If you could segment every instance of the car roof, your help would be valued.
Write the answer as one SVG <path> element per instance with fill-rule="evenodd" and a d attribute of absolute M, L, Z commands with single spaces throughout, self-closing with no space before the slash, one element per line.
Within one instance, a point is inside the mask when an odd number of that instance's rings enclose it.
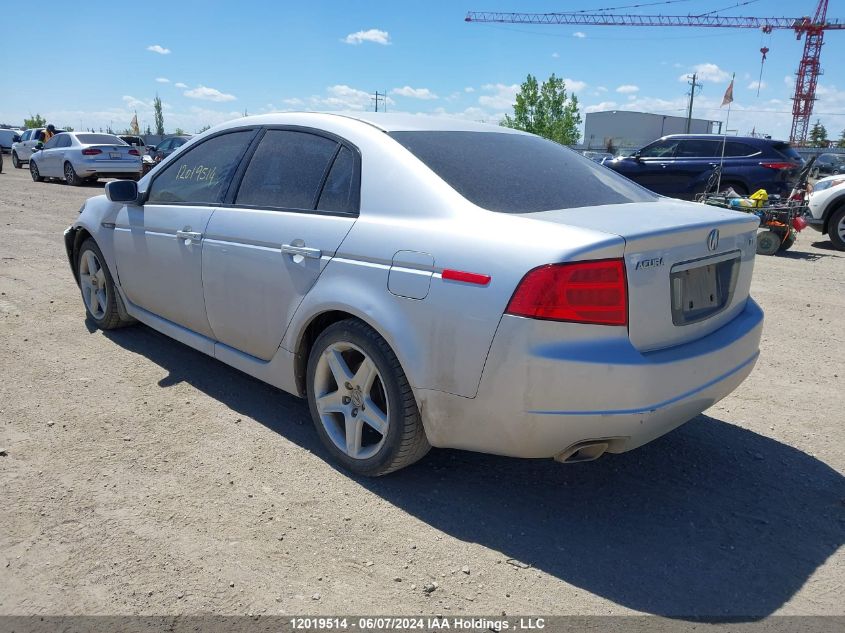
<path fill-rule="evenodd" d="M 419 114 L 360 112 L 286 112 L 252 116 L 229 122 L 231 127 L 247 124 L 272 125 L 317 125 L 321 123 L 330 124 L 337 121 L 339 117 L 360 122 L 387 132 L 410 131 L 459 131 L 525 134 L 524 132 L 491 124 L 443 116 Z"/>

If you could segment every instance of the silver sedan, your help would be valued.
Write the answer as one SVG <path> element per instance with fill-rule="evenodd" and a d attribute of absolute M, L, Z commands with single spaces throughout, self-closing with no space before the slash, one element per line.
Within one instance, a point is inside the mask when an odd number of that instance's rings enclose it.
<path fill-rule="evenodd" d="M 63 179 L 68 185 L 80 185 L 84 182 L 91 182 L 101 178 L 139 178 L 141 174 L 141 157 L 138 151 L 113 134 L 60 132 L 33 153 L 29 159 L 29 168 L 33 180 L 39 182 L 47 178 Z"/>
<path fill-rule="evenodd" d="M 381 475 L 415 462 L 433 445 L 573 463 L 633 449 L 677 427 L 733 391 L 751 371 L 757 359 L 763 314 L 749 296 L 758 222 L 754 216 L 660 197 L 556 143 L 509 129 L 440 118 L 382 114 L 287 113 L 250 117 L 223 124 L 191 140 L 138 182 L 117 181 L 106 184 L 106 196 L 91 197 L 65 235 L 66 250 L 89 317 L 99 328 L 112 329 L 138 321 L 280 389 L 307 398 L 317 433 L 336 461 L 358 474 Z"/>

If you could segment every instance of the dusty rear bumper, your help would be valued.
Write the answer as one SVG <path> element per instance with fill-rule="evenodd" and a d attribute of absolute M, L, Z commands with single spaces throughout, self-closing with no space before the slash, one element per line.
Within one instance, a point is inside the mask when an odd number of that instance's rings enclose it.
<path fill-rule="evenodd" d="M 581 442 L 606 439 L 608 452 L 623 452 L 642 445 L 679 426 L 731 393 L 749 375 L 757 359 L 764 313 L 750 298 L 743 312 L 715 332 L 693 342 L 657 352 L 641 353 L 631 346 L 623 327 L 616 338 L 607 339 L 607 330 L 596 331 L 602 327 L 546 322 L 504 316 L 490 352 L 476 398 L 470 399 L 435 391 L 421 390 L 417 392 L 429 441 L 435 446 L 459 448 L 519 457 L 555 457 Z"/>

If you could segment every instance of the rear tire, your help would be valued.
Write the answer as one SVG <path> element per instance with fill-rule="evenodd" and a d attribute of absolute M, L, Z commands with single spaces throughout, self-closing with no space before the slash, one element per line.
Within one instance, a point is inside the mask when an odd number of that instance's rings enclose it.
<path fill-rule="evenodd" d="M 43 182 L 44 178 L 40 174 L 37 165 L 34 160 L 30 159 L 29 164 L 30 173 L 33 181 L 36 182 Z"/>
<path fill-rule="evenodd" d="M 833 245 L 836 249 L 845 251 L 845 206 L 844 206 L 834 212 L 829 221 L 828 228 L 828 235 Z"/>
<path fill-rule="evenodd" d="M 367 325 L 355 319 L 348 319 L 333 324 L 321 333 L 315 342 L 309 355 L 307 371 L 307 395 L 312 418 L 319 437 L 336 461 L 355 474 L 369 476 L 381 476 L 409 465 L 421 459 L 430 449 L 412 389 L 396 356 L 386 341 Z"/>
<path fill-rule="evenodd" d="M 13 150 L 12 155 L 12 163 L 15 169 L 20 169 L 22 168 L 22 164 L 17 155 Z"/>
<path fill-rule="evenodd" d="M 779 250 L 784 251 L 789 250 L 795 243 L 797 239 L 797 231 L 791 229 L 788 236 L 782 243 Z"/>
<path fill-rule="evenodd" d="M 775 231 L 768 230 L 758 233 L 757 240 L 756 253 L 760 255 L 773 255 L 777 253 L 780 248 L 781 242 L 781 238 Z"/>
<path fill-rule="evenodd" d="M 118 307 L 119 297 L 101 251 L 93 239 L 88 238 L 81 244 L 77 257 L 77 277 L 88 317 L 92 319 L 99 329 L 110 330 L 129 325 L 135 321 L 121 319 Z"/>
<path fill-rule="evenodd" d="M 67 185 L 72 186 L 80 186 L 82 183 L 82 181 L 76 173 L 75 170 L 70 162 L 65 162 L 64 167 L 64 178 Z"/>

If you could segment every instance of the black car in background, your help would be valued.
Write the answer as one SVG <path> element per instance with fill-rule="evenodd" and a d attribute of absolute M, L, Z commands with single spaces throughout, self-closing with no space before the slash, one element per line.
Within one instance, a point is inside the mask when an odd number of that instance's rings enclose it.
<path fill-rule="evenodd" d="M 181 135 L 168 137 L 164 139 L 157 145 L 147 145 L 147 153 L 152 157 L 155 162 L 159 162 L 183 145 L 192 138 L 190 135 Z"/>
<path fill-rule="evenodd" d="M 788 196 L 803 164 L 803 159 L 787 142 L 762 138 L 700 134 L 664 136 L 630 155 L 602 163 L 654 192 L 671 197 L 693 200 L 696 194 L 703 192 L 712 173 L 722 160 L 724 142 L 724 153 L 721 183 L 722 190 L 732 187 L 739 195 L 747 195 L 764 188 L 769 195 Z"/>
<path fill-rule="evenodd" d="M 816 176 L 834 175 L 842 173 L 845 173 L 845 154 L 824 153 L 818 156 L 813 166 L 813 170 Z"/>

